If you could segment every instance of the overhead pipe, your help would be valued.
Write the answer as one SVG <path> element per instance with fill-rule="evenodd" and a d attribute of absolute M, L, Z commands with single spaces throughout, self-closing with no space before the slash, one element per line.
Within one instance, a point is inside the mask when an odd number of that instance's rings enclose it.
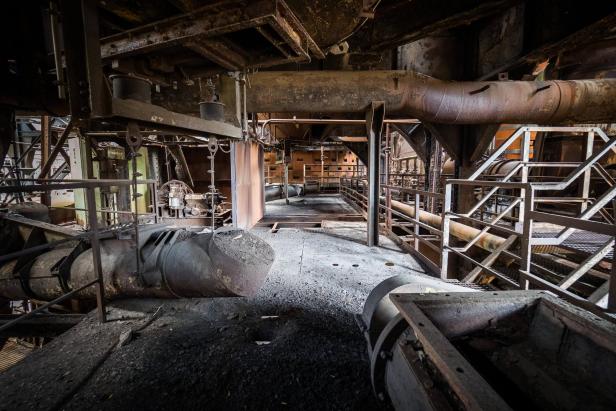
<path fill-rule="evenodd" d="M 593 123 L 610 122 L 616 119 L 616 79 L 525 81 L 486 81 L 454 82 L 442 81 L 419 73 L 403 71 L 270 71 L 250 74 L 247 90 L 246 103 L 248 112 L 363 113 L 372 101 L 384 101 L 388 114 L 415 117 L 424 122 L 456 124 L 532 123 L 543 124 L 566 123 Z"/>
<path fill-rule="evenodd" d="M 223 229 L 210 233 L 197 234 L 183 229 L 176 230 L 153 226 L 141 232 L 144 243 L 140 244 L 141 272 L 137 272 L 135 257 L 135 241 L 128 239 L 112 239 L 102 240 L 100 249 L 106 298 L 113 299 L 131 297 L 173 298 L 250 296 L 256 293 L 265 280 L 274 259 L 274 251 L 268 244 L 253 234 L 240 229 Z M 0 268 L 0 297 L 16 300 L 33 298 L 48 301 L 88 284 L 97 278 L 93 265 L 92 250 L 80 243 L 75 242 L 70 247 L 64 246 L 39 255 L 26 264 L 19 260 L 9 261 Z M 89 287 L 78 293 L 76 299 L 94 299 L 96 289 Z"/>

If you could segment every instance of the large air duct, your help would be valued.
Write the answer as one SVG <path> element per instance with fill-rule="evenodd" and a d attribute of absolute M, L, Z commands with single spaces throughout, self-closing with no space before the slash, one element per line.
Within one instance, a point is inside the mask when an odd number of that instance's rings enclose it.
<path fill-rule="evenodd" d="M 132 239 L 109 239 L 101 241 L 101 256 L 106 297 L 110 299 L 128 297 L 157 297 L 161 298 L 250 296 L 256 293 L 265 280 L 274 259 L 274 250 L 265 242 L 247 231 L 235 229 L 223 229 L 210 233 L 199 234 L 183 229 L 172 229 L 153 226 L 146 229 L 139 236 L 145 240 L 140 245 L 140 267 L 137 271 L 135 245 Z M 32 298 L 42 300 L 52 300 L 71 290 L 83 286 L 96 279 L 91 250 L 83 243 L 72 243 L 66 246 L 43 253 L 24 265 L 22 260 L 13 260 L 0 267 L 0 296 L 14 300 Z M 95 287 L 90 287 L 77 294 L 76 298 L 91 299 L 95 297 Z"/>
<path fill-rule="evenodd" d="M 540 124 L 602 122 L 616 121 L 616 79 L 523 81 L 447 82 L 413 72 L 399 71 L 314 71 L 290 72 L 258 72 L 249 76 L 247 92 L 247 111 L 252 112 L 264 112 L 363 113 L 372 101 L 384 101 L 387 113 L 409 117 L 416 117 L 425 122 L 457 124 L 506 123 L 536 123 Z"/>

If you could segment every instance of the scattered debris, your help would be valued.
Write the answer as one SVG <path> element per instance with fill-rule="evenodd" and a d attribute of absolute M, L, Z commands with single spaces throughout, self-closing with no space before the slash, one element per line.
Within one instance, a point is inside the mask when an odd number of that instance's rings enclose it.
<path fill-rule="evenodd" d="M 128 329 L 120 334 L 117 347 L 122 347 L 126 345 L 131 341 L 133 337 L 133 333 L 132 329 Z"/>

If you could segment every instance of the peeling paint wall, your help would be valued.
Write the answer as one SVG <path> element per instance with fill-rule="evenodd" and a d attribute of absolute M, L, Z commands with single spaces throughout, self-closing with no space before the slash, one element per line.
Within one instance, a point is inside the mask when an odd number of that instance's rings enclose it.
<path fill-rule="evenodd" d="M 263 151 L 260 145 L 252 142 L 239 142 L 232 145 L 231 159 L 232 165 L 232 204 L 233 222 L 236 227 L 248 229 L 255 225 L 264 216 L 264 181 L 263 177 L 264 159 Z"/>

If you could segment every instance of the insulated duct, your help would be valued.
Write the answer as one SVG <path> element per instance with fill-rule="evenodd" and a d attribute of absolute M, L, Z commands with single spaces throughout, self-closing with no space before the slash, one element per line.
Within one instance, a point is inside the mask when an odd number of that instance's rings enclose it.
<path fill-rule="evenodd" d="M 246 105 L 248 112 L 264 112 L 363 113 L 372 101 L 384 101 L 387 113 L 419 118 L 423 122 L 454 124 L 534 123 L 542 124 L 599 122 L 610 122 L 616 119 L 616 79 L 528 81 L 451 82 L 438 80 L 415 72 L 399 71 L 327 71 L 275 72 L 257 72 L 249 76 Z"/>
<path fill-rule="evenodd" d="M 198 234 L 184 229 L 170 229 L 162 227 L 150 226 L 139 234 L 144 240 L 140 245 L 141 271 L 137 273 L 135 243 L 132 239 L 109 239 L 101 241 L 101 256 L 106 298 L 141 297 L 174 298 L 250 296 L 256 293 L 265 280 L 274 259 L 274 250 L 265 242 L 247 231 L 235 229 L 221 229 L 211 233 Z M 85 243 L 70 242 L 70 246 L 61 247 L 39 255 L 29 263 L 23 264 L 21 259 L 10 261 L 0 268 L 0 296 L 13 300 L 25 299 L 52 300 L 71 290 L 83 286 L 96 279 L 91 250 Z M 78 294 L 77 299 L 95 299 L 95 287 L 88 287 Z"/>

